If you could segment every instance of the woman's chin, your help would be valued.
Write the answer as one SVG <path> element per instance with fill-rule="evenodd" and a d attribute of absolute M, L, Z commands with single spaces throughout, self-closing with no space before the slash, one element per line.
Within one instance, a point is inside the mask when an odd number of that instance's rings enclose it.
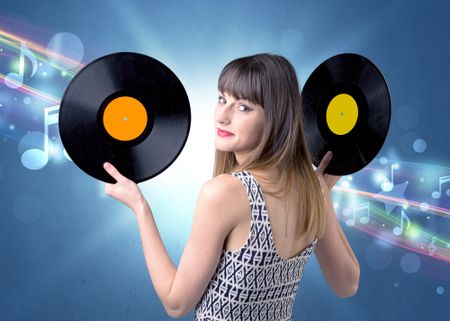
<path fill-rule="evenodd" d="M 215 146 L 216 150 L 218 150 L 224 152 L 232 152 L 233 150 L 234 149 L 224 146 L 224 144 L 220 144 L 216 143 Z"/>

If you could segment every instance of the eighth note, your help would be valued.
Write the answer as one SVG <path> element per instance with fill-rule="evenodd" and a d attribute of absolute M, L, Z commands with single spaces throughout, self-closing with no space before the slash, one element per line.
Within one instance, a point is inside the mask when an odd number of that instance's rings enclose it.
<path fill-rule="evenodd" d="M 12 72 L 7 74 L 4 80 L 5 84 L 9 87 L 15 89 L 20 87 L 23 85 L 24 73 L 25 61 L 25 57 L 28 57 L 32 63 L 32 68 L 33 68 L 31 76 L 32 76 L 36 73 L 38 65 L 37 59 L 31 51 L 26 45 L 25 43 L 21 42 L 20 52 L 19 67 L 19 73 Z"/>
<path fill-rule="evenodd" d="M 391 164 L 390 169 L 390 180 L 385 181 L 381 186 L 382 190 L 386 192 L 392 191 L 392 190 L 394 186 L 394 169 L 398 169 L 399 167 L 399 166 L 396 162 L 395 164 Z"/>
<path fill-rule="evenodd" d="M 401 212 L 401 220 L 400 227 L 394 227 L 393 232 L 394 234 L 398 236 L 402 234 L 403 234 L 404 229 L 403 226 L 403 222 L 404 218 L 407 222 L 407 226 L 406 229 L 408 229 L 410 225 L 410 220 L 409 218 L 403 210 Z"/>

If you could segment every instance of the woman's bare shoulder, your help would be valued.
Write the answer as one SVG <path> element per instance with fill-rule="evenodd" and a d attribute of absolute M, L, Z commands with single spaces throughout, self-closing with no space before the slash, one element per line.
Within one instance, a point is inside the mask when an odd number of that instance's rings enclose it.
<path fill-rule="evenodd" d="M 224 173 L 226 174 L 220 174 L 209 180 L 204 183 L 202 189 L 206 190 L 213 195 L 220 198 L 232 198 L 237 195 L 242 193 L 242 184 L 238 178 L 232 175 Z"/>
<path fill-rule="evenodd" d="M 204 183 L 200 193 L 200 198 L 206 198 L 216 206 L 221 208 L 222 211 L 225 210 L 227 215 L 231 221 L 231 225 L 235 226 L 241 222 L 243 217 L 246 217 L 247 211 L 249 207 L 248 202 L 248 197 L 244 188 L 238 177 L 228 174 L 220 174 Z"/>

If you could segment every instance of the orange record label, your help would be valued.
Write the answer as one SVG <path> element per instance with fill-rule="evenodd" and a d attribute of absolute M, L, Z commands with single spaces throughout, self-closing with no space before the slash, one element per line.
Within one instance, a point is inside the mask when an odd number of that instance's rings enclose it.
<path fill-rule="evenodd" d="M 105 129 L 109 135 L 118 140 L 123 141 L 130 141 L 140 136 L 145 129 L 147 124 L 148 118 L 146 110 L 142 103 L 138 100 L 132 97 L 126 96 L 121 96 L 111 101 L 106 107 L 103 116 L 103 122 Z"/>

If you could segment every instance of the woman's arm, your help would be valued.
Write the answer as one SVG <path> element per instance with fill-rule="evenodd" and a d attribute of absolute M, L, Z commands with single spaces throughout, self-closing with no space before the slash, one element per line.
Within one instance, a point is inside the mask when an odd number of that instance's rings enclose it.
<path fill-rule="evenodd" d="M 333 186 L 341 177 L 323 173 L 325 170 L 332 158 L 332 153 L 328 152 L 324 157 L 316 171 L 322 188 L 326 217 L 326 222 L 325 235 L 316 243 L 315 253 L 326 280 L 338 297 L 345 298 L 350 297 L 356 293 L 358 288 L 360 272 L 359 264 L 348 242 L 336 217 L 331 197 L 331 193 Z"/>
<path fill-rule="evenodd" d="M 170 257 L 163 243 L 158 230 L 151 210 L 146 200 L 142 199 L 138 206 L 134 210 L 137 219 L 141 240 L 141 242 L 148 271 L 154 286 L 155 290 L 159 297 L 168 314 L 173 317 L 176 313 L 172 308 L 169 300 L 172 287 L 177 270 Z"/>
<path fill-rule="evenodd" d="M 170 316 L 174 316 L 175 312 L 171 305 L 170 298 L 171 289 L 177 270 L 170 257 L 162 241 L 154 219 L 153 214 L 148 203 L 142 194 L 137 184 L 120 174 L 116 168 L 111 163 L 105 163 L 103 168 L 118 182 L 114 184 L 105 183 L 105 190 L 106 193 L 127 205 L 134 213 L 137 219 L 144 254 L 148 270 L 154 285 L 155 290 L 159 297 L 165 309 Z"/>
<path fill-rule="evenodd" d="M 118 182 L 114 184 L 105 183 L 105 192 L 131 208 L 136 216 L 147 267 L 156 292 L 168 314 L 174 318 L 182 317 L 191 311 L 200 300 L 216 270 L 222 253 L 224 242 L 228 234 L 234 227 L 242 215 L 243 210 L 248 211 L 248 199 L 239 180 L 233 176 L 225 174 L 219 175 L 203 184 L 197 200 L 191 232 L 179 263 L 178 268 L 174 266 L 161 239 L 149 205 L 136 184 L 122 175 L 110 164 L 106 164 L 105 169 Z"/>
<path fill-rule="evenodd" d="M 357 292 L 359 282 L 360 270 L 359 264 L 347 240 L 337 219 L 332 203 L 331 192 L 325 190 L 324 195 L 326 215 L 326 226 L 325 235 L 316 243 L 315 253 L 325 278 L 332 289 L 339 298 L 346 298 L 352 296 Z"/>

